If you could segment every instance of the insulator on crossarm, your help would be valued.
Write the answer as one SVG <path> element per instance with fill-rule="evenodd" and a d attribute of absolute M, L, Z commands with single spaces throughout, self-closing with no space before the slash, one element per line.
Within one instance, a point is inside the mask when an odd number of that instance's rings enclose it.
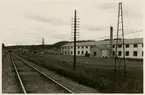
<path fill-rule="evenodd" d="M 76 29 L 76 31 L 79 31 L 81 29 Z M 74 29 L 75 28 L 70 29 L 73 31 Z"/>
<path fill-rule="evenodd" d="M 79 26 L 81 24 L 77 23 L 76 22 L 76 26 Z M 74 26 L 74 23 L 71 23 L 71 26 Z"/>
<path fill-rule="evenodd" d="M 75 22 L 75 20 L 71 20 L 71 22 Z M 76 20 L 76 22 L 80 22 L 80 20 Z"/>
<path fill-rule="evenodd" d="M 75 18 L 78 20 L 80 20 L 80 18 L 78 17 Z M 74 20 L 73 16 L 71 19 Z"/>

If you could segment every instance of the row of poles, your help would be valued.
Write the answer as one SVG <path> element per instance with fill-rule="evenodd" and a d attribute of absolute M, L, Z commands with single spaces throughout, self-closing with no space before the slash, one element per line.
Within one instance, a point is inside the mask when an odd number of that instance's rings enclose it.
<path fill-rule="evenodd" d="M 114 77 L 116 76 L 116 72 L 117 70 L 119 71 L 123 71 L 124 77 L 125 79 L 126 77 L 126 69 L 125 58 L 125 54 L 124 39 L 124 34 L 123 19 L 123 15 L 122 4 L 120 1 L 118 9 L 118 15 L 117 30 L 117 37 L 116 41 L 115 54 L 115 59 L 114 64 L 115 62 L 114 67 Z M 72 33 L 74 41 L 74 62 L 73 67 L 75 71 L 76 68 L 76 39 L 79 35 L 79 31 L 76 31 L 80 29 L 78 29 L 79 23 L 79 18 L 77 18 L 77 13 L 75 9 L 74 11 L 74 18 L 72 18 L 72 24 L 71 24 L 73 29 L 71 30 L 73 30 Z M 110 41 L 111 39 L 110 44 L 110 57 L 114 56 L 113 55 L 112 53 L 113 51 L 112 47 L 113 41 L 112 43 L 113 39 L 113 27 L 110 27 Z M 123 51 L 122 55 L 123 54 L 122 58 L 119 58 L 118 55 L 118 45 L 122 45 L 123 46 L 122 51 Z"/>

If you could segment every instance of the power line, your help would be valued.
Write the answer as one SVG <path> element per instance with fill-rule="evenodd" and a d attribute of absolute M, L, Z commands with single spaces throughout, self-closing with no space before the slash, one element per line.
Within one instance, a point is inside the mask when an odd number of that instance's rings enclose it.
<path fill-rule="evenodd" d="M 123 34 L 125 35 L 131 34 L 135 33 L 142 32 L 142 30 L 138 30 L 140 31 L 134 31 Z M 100 39 L 109 38 L 111 36 L 106 36 L 102 37 L 94 38 L 96 41 L 96 39 Z M 118 35 L 113 35 L 113 37 L 116 37 Z"/>
<path fill-rule="evenodd" d="M 124 35 L 126 35 L 136 33 L 142 32 L 144 30 L 137 30 L 139 31 L 134 31 L 125 33 Z M 94 40 L 101 39 L 105 39 L 106 37 L 106 39 L 110 37 L 111 36 L 102 36 L 104 37 L 100 37 L 91 39 L 88 40 Z M 74 38 L 68 38 L 70 39 L 66 39 L 68 40 L 72 40 Z M 116 37 L 118 35 L 113 35 L 113 37 Z"/>

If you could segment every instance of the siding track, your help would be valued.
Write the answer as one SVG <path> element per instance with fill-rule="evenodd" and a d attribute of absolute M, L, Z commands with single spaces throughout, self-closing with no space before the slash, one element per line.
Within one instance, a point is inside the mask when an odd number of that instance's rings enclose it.
<path fill-rule="evenodd" d="M 15 70 L 17 76 L 20 84 L 20 88 L 22 89 L 23 93 L 73 93 L 73 91 L 72 91 L 63 85 L 52 78 L 40 70 L 30 64 L 26 61 L 24 60 L 20 57 L 11 53 L 10 55 L 11 61 Z"/>

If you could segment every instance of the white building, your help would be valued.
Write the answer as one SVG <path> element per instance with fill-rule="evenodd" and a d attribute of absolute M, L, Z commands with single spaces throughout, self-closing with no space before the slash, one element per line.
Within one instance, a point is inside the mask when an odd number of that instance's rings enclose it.
<path fill-rule="evenodd" d="M 96 42 L 79 42 L 77 43 L 76 44 L 76 55 L 80 56 L 84 56 L 86 52 L 87 53 L 90 53 L 90 48 L 95 45 Z M 69 43 L 67 44 L 62 46 L 61 49 L 61 53 L 65 55 L 73 55 L 74 53 L 74 44 L 73 43 Z"/>
<path fill-rule="evenodd" d="M 109 57 L 110 53 L 110 40 L 99 40 L 101 41 L 91 42 L 77 42 L 76 45 L 76 55 L 80 56 L 84 56 L 87 52 L 88 53 L 92 56 L 97 57 Z M 124 40 L 125 46 L 125 57 L 128 58 L 143 58 L 143 38 L 136 38 L 132 39 L 126 39 Z M 61 49 L 61 53 L 65 55 L 73 55 L 74 53 L 74 45 L 73 43 L 69 43 L 67 44 L 62 46 Z M 118 47 L 117 53 L 118 57 L 122 57 L 123 55 L 122 49 L 123 47 L 124 46 L 120 45 Z M 112 41 L 113 45 L 113 55 L 115 55 L 115 48 L 116 40 L 114 40 Z"/>
<path fill-rule="evenodd" d="M 136 38 L 132 39 L 126 39 L 125 42 L 125 47 L 124 45 L 125 48 L 125 57 L 128 58 L 139 58 L 137 59 L 143 58 L 143 38 Z M 117 55 L 120 57 L 124 56 L 123 55 L 123 50 L 122 52 L 123 48 L 122 50 L 123 46 L 123 45 L 118 45 L 118 49 L 117 52 L 118 50 Z M 113 56 L 115 53 L 115 47 L 117 46 L 113 45 Z M 116 41 L 112 42 L 115 43 L 116 43 Z"/>
<path fill-rule="evenodd" d="M 109 58 L 109 47 L 106 45 L 95 45 L 90 48 L 90 53 L 91 57 L 98 57 Z"/>

